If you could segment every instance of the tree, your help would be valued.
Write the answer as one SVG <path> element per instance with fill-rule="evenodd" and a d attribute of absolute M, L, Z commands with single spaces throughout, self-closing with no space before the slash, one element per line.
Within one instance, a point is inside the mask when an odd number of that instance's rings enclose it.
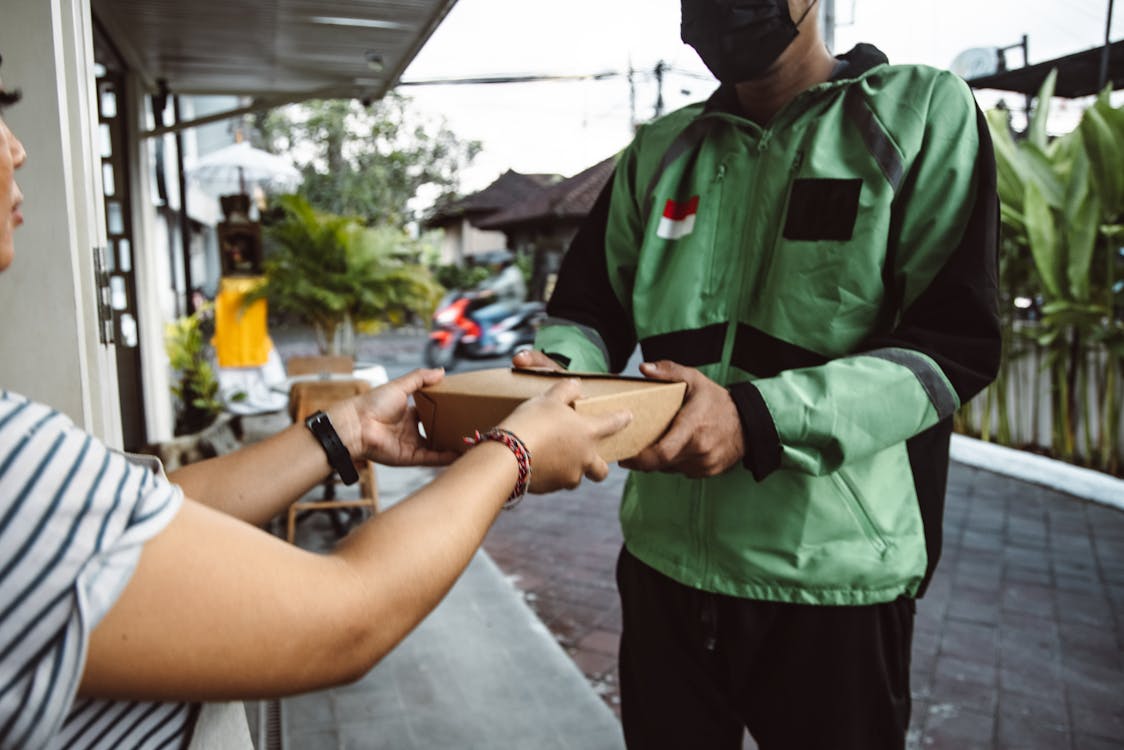
<path fill-rule="evenodd" d="M 461 141 L 444 123 L 434 128 L 421 122 L 409 110 L 409 99 L 393 92 L 367 108 L 354 100 L 313 101 L 257 115 L 254 122 L 267 150 L 293 155 L 305 179 L 299 191 L 315 209 L 331 214 L 361 217 L 367 225 L 403 226 L 414 218 L 407 204 L 425 186 L 442 197 L 456 194 L 461 170 L 470 164 L 482 147 L 478 141 Z"/>

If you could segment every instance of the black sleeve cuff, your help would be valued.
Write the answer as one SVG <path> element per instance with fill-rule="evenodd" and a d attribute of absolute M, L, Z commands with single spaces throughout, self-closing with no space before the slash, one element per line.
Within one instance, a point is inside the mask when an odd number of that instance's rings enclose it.
<path fill-rule="evenodd" d="M 749 382 L 732 384 L 728 389 L 739 415 L 742 427 L 745 449 L 743 466 L 753 474 L 755 480 L 762 481 L 780 466 L 782 451 L 780 441 L 772 415 L 758 389 Z"/>

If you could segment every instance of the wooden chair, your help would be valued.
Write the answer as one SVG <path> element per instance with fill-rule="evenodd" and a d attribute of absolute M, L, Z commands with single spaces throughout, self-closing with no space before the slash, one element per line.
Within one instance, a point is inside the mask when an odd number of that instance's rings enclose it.
<path fill-rule="evenodd" d="M 294 543 L 297 517 L 299 513 L 308 511 L 370 508 L 372 514 L 379 512 L 377 489 L 374 467 L 371 462 L 363 462 L 362 466 L 357 467 L 360 479 L 358 483 L 359 497 L 350 499 L 336 499 L 335 494 L 335 483 L 339 480 L 334 474 L 324 482 L 324 497 L 319 501 L 299 500 L 290 505 L 288 512 L 287 538 L 290 543 Z M 294 421 L 301 422 L 316 411 L 325 409 L 334 402 L 351 397 L 369 390 L 370 384 L 363 380 L 312 380 L 293 383 L 290 393 L 290 413 Z M 337 532 L 345 533 L 337 523 Z"/>
<path fill-rule="evenodd" d="M 354 370 L 354 357 L 344 356 L 326 355 L 322 356 L 293 356 L 286 363 L 286 371 L 289 376 L 343 374 L 351 374 Z"/>

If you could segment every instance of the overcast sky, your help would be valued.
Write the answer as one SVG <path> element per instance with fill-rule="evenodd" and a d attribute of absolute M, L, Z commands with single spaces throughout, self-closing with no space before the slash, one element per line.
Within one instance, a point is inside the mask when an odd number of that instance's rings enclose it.
<path fill-rule="evenodd" d="M 459 136 L 482 141 L 485 150 L 463 180 L 466 192 L 482 188 L 507 169 L 572 175 L 622 149 L 630 138 L 630 87 L 624 75 L 631 65 L 635 70 L 635 114 L 641 121 L 652 117 L 657 93 L 651 71 L 660 59 L 672 67 L 663 87 L 666 111 L 706 97 L 716 85 L 693 51 L 679 41 L 679 0 L 460 0 L 403 76 L 403 81 L 470 76 L 519 74 L 576 75 L 615 72 L 623 75 L 609 80 L 473 86 L 433 86 L 402 88 L 428 116 L 443 117 Z M 1102 44 L 1108 0 L 836 0 L 836 51 L 847 50 L 860 40 L 876 44 L 896 63 L 922 63 L 945 68 L 965 48 L 1014 45 L 1027 33 L 1031 64 Z M 1111 39 L 1124 39 L 1124 9 L 1116 8 Z M 1021 52 L 1011 51 L 1008 58 L 1012 66 L 1022 65 Z"/>

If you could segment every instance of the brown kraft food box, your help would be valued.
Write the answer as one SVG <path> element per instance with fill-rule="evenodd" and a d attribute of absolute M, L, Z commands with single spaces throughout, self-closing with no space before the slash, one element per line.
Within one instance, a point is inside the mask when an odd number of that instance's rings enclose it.
<path fill-rule="evenodd" d="M 598 374 L 500 368 L 450 375 L 434 386 L 425 388 L 415 394 L 415 404 L 431 447 L 440 450 L 465 451 L 464 439 L 476 430 L 485 431 L 497 425 L 521 403 L 548 390 L 562 377 L 576 378 L 581 382 L 582 396 L 573 404 L 577 413 L 594 415 L 626 410 L 633 414 L 632 422 L 621 431 L 598 442 L 598 454 L 608 462 L 623 460 L 633 456 L 656 441 L 664 432 L 681 406 L 686 388 L 685 383 Z"/>

